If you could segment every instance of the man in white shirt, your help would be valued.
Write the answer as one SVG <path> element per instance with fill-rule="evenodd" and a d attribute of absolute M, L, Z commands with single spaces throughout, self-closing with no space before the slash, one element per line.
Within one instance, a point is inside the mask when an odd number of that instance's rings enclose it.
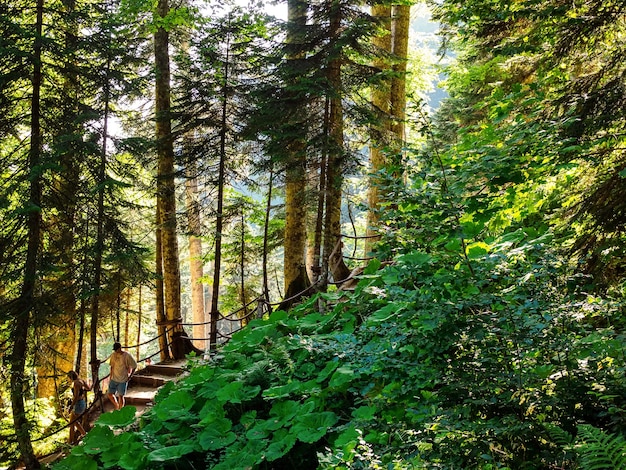
<path fill-rule="evenodd" d="M 136 369 L 137 365 L 136 361 L 129 353 L 122 350 L 122 346 L 119 342 L 115 342 L 113 346 L 113 352 L 109 358 L 110 368 L 110 377 L 108 389 L 108 396 L 114 407 L 117 411 L 125 406 L 125 396 L 129 379 Z"/>

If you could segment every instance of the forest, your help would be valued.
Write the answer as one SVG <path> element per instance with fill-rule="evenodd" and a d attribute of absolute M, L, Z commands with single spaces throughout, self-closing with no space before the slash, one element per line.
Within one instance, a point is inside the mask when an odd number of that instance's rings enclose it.
<path fill-rule="evenodd" d="M 7 0 L 0 9 L 0 469 L 98 470 L 251 469 L 626 469 L 626 383 L 624 322 L 626 287 L 626 147 L 621 144 L 626 123 L 626 3 L 613 0 L 426 0 L 301 0 L 240 2 L 203 0 Z M 78 445 L 67 443 L 69 371 L 75 371 L 94 387 L 88 398 L 96 402 L 113 342 L 120 342 L 140 361 L 186 361 L 185 374 L 161 387 L 152 406 L 137 418 L 133 405 L 102 415 Z M 423 35 L 426 15 L 437 34 Z"/>

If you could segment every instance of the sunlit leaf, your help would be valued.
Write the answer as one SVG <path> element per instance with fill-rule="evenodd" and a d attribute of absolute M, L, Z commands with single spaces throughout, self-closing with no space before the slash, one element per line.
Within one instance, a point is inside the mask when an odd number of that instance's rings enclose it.
<path fill-rule="evenodd" d="M 135 406 L 128 405 L 119 410 L 116 410 L 110 413 L 106 413 L 102 414 L 96 422 L 97 425 L 102 426 L 106 426 L 123 427 L 127 426 L 132 423 L 136 420 L 135 415 L 137 410 Z"/>
<path fill-rule="evenodd" d="M 301 415 L 296 418 L 296 423 L 292 426 L 291 430 L 301 442 L 312 443 L 317 441 L 327 433 L 329 428 L 339 420 L 335 413 L 328 411 L 324 411 L 322 412 L 315 412 L 304 415 Z"/>
<path fill-rule="evenodd" d="M 194 451 L 194 447 L 191 445 L 183 444 L 163 448 L 152 451 L 148 456 L 148 461 L 153 462 L 166 462 L 172 460 L 176 460 L 183 456 L 191 453 Z"/>

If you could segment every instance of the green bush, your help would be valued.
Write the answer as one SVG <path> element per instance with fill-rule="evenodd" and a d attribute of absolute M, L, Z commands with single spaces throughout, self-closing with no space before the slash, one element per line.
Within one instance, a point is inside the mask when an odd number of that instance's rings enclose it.
<path fill-rule="evenodd" d="M 591 320 L 601 314 L 606 322 L 620 314 L 619 304 L 566 291 L 563 264 L 544 247 L 545 236 L 518 232 L 491 242 L 481 257 L 473 258 L 473 273 L 463 264 L 449 264 L 450 256 L 408 251 L 383 270 L 367 269 L 353 296 L 336 303 L 337 295 L 322 294 L 289 313 L 275 312 L 269 319 L 253 321 L 248 328 L 236 334 L 212 363 L 192 363 L 188 377 L 160 389 L 154 408 L 133 425 L 131 409 L 109 414 L 55 470 L 74 468 L 172 469 L 191 468 L 233 469 L 240 468 L 546 468 L 575 462 L 578 448 L 557 437 L 575 433 L 582 422 L 616 433 L 623 432 L 623 337 L 609 328 L 598 329 Z M 319 301 L 326 302 L 330 312 L 324 315 L 313 311 Z M 130 426 L 129 431 L 119 434 L 111 429 Z"/>

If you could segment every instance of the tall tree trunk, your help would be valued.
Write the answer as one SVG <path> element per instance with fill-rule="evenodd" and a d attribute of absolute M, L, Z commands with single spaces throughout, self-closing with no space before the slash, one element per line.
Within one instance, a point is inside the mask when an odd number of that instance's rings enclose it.
<path fill-rule="evenodd" d="M 341 51 L 338 42 L 341 25 L 341 6 L 339 0 L 331 0 L 330 33 L 331 40 L 335 48 L 334 57 L 329 64 L 328 73 L 328 78 L 330 86 L 329 115 L 328 129 L 329 135 L 329 148 L 327 170 L 325 227 L 324 238 L 324 256 L 325 262 L 328 266 L 330 255 L 340 239 L 341 233 L 341 210 L 343 179 L 344 155 L 343 121 L 341 59 Z M 336 274 L 331 272 L 335 281 L 339 281 Z"/>
<path fill-rule="evenodd" d="M 194 340 L 194 345 L 201 349 L 206 349 L 206 338 L 204 286 L 202 282 L 203 272 L 201 229 L 200 210 L 198 199 L 198 184 L 196 174 L 197 172 L 195 162 L 190 162 L 187 171 L 187 175 L 185 183 L 186 187 L 186 201 L 188 218 L 190 278 L 191 284 L 191 296 L 193 328 L 193 337 L 198 339 Z"/>
<path fill-rule="evenodd" d="M 240 218 L 241 227 L 240 238 L 240 256 L 239 260 L 240 262 L 240 284 L 239 288 L 240 294 L 240 301 L 242 305 L 242 314 L 239 316 L 244 319 L 240 322 L 242 326 L 246 325 L 249 321 L 248 316 L 248 311 L 246 290 L 245 283 L 245 249 L 246 251 L 245 242 L 245 208 L 242 204 Z"/>
<path fill-rule="evenodd" d="M 78 274 L 81 280 L 81 284 L 80 288 L 81 296 L 79 312 L 79 336 L 77 348 L 77 353 L 74 370 L 80 375 L 88 378 L 90 371 L 88 364 L 84 359 L 88 357 L 87 350 L 87 344 L 85 340 L 87 314 L 88 312 L 88 302 L 84 295 L 87 289 L 87 285 L 85 281 L 87 279 L 88 261 L 87 250 L 84 250 L 82 259 L 80 263 L 81 267 Z M 84 228 L 83 243 L 87 247 L 90 226 L 88 217 L 86 217 Z"/>
<path fill-rule="evenodd" d="M 30 147 L 29 160 L 30 178 L 30 192 L 27 225 L 28 234 L 26 259 L 24 267 L 23 282 L 18 302 L 16 303 L 12 336 L 13 348 L 10 358 L 11 371 L 10 378 L 10 390 L 14 427 L 22 460 L 27 470 L 41 468 L 34 454 L 29 432 L 30 426 L 26 413 L 24 394 L 26 387 L 25 367 L 28 348 L 28 336 L 35 308 L 35 294 L 41 224 L 41 198 L 42 192 L 40 170 L 42 141 L 41 136 L 40 105 L 43 9 L 44 5 L 43 0 L 37 0 L 36 9 L 35 41 L 33 51 L 33 62 Z"/>
<path fill-rule="evenodd" d="M 209 347 L 214 350 L 217 346 L 218 324 L 220 313 L 218 309 L 219 303 L 220 278 L 221 272 L 221 254 L 223 227 L 223 208 L 225 177 L 226 155 L 226 143 L 228 127 L 227 117 L 228 103 L 227 85 L 229 78 L 230 70 L 229 66 L 230 54 L 230 45 L 227 41 L 226 48 L 226 57 L 224 65 L 223 81 L 222 86 L 222 99 L 219 158 L 218 175 L 218 184 L 217 207 L 215 231 L 215 243 L 214 272 L 211 298 Z"/>
<path fill-rule="evenodd" d="M 122 339 L 121 332 L 121 299 L 122 295 L 121 282 L 121 273 L 118 269 L 116 276 L 117 280 L 116 297 L 115 320 L 116 318 L 115 339 L 123 344 L 129 344 L 126 342 L 126 338 Z"/>
<path fill-rule="evenodd" d="M 390 112 L 393 118 L 391 129 L 393 133 L 395 145 L 393 147 L 394 154 L 400 155 L 405 137 L 406 99 L 406 75 L 408 56 L 408 48 L 410 21 L 410 5 L 394 5 L 393 10 L 392 35 L 393 41 L 392 48 L 392 52 L 395 58 L 393 69 L 394 73 L 391 85 L 391 101 Z"/>
<path fill-rule="evenodd" d="M 126 289 L 126 303 L 124 315 L 124 344 L 130 345 L 132 341 L 130 337 L 130 325 L 131 317 L 130 319 L 131 307 L 131 291 L 130 287 Z"/>
<path fill-rule="evenodd" d="M 269 285 L 267 268 L 268 254 L 268 243 L 269 225 L 271 214 L 272 202 L 273 180 L 274 176 L 273 172 L 273 168 L 270 168 L 266 208 L 264 221 L 263 236 L 262 272 L 263 280 L 263 301 L 269 303 Z"/>
<path fill-rule="evenodd" d="M 305 267 L 306 251 L 306 203 L 305 199 L 306 189 L 306 163 L 305 144 L 297 138 L 289 146 L 289 155 L 286 168 L 285 183 L 285 227 L 284 250 L 284 280 L 285 296 L 289 298 L 301 292 L 309 286 L 309 282 Z M 298 44 L 302 42 L 301 35 L 306 25 L 307 17 L 307 2 L 302 0 L 288 0 L 288 20 L 291 26 L 285 42 L 293 44 Z M 296 60 L 300 58 L 299 53 L 286 58 L 290 60 Z M 305 107 L 301 107 L 303 113 Z"/>
<path fill-rule="evenodd" d="M 370 170 L 368 194 L 368 206 L 366 236 L 364 251 L 366 257 L 371 252 L 374 244 L 378 239 L 377 232 L 379 203 L 380 205 L 382 179 L 377 175 L 386 167 L 386 161 L 384 149 L 389 142 L 389 135 L 391 126 L 389 118 L 391 103 L 391 85 L 387 79 L 383 79 L 380 84 L 372 88 L 371 94 L 372 106 L 377 116 L 377 123 L 371 126 L 371 143 L 369 149 Z M 392 43 L 391 6 L 387 4 L 374 4 L 371 9 L 371 13 L 380 23 L 379 34 L 373 37 L 372 43 L 378 50 L 379 58 L 372 64 L 382 73 L 387 73 L 390 67 L 389 60 L 386 56 L 392 52 Z"/>
<path fill-rule="evenodd" d="M 76 350 L 76 355 L 75 364 L 73 369 L 80 375 L 84 377 L 86 376 L 85 374 L 86 370 L 84 366 L 85 364 L 83 360 L 84 357 L 85 333 L 86 302 L 85 299 L 81 299 L 78 313 L 79 317 L 78 332 L 78 338 Z"/>
<path fill-rule="evenodd" d="M 97 396 L 100 390 L 99 377 L 99 363 L 97 355 L 98 343 L 98 328 L 101 290 L 102 276 L 102 268 L 104 245 L 104 184 L 106 177 L 108 132 L 109 116 L 109 105 L 110 93 L 108 81 L 106 81 L 104 92 L 104 107 L 102 139 L 99 165 L 96 186 L 98 188 L 97 197 L 96 232 L 96 237 L 94 263 L 93 294 L 91 298 L 90 341 L 91 370 L 93 387 L 94 394 Z M 106 73 L 107 78 L 109 71 L 109 65 L 107 62 Z"/>
<path fill-rule="evenodd" d="M 155 270 L 155 278 L 156 289 L 155 287 L 156 300 L 155 304 L 159 343 L 160 356 L 160 360 L 163 361 L 170 359 L 169 343 L 167 335 L 168 329 L 168 324 L 165 312 L 164 292 L 163 271 L 162 248 L 162 226 L 161 203 L 157 196 L 156 207 L 156 222 L 155 245 L 155 261 L 156 265 Z"/>
<path fill-rule="evenodd" d="M 137 326 L 137 331 L 136 342 L 137 346 L 136 351 L 135 358 L 137 362 L 140 360 L 140 352 L 141 336 L 142 324 L 143 306 L 142 301 L 143 303 L 142 292 L 143 290 L 141 285 L 139 285 L 138 300 L 138 306 L 137 311 L 138 315 Z"/>
<path fill-rule="evenodd" d="M 171 132 L 169 36 L 167 29 L 159 27 L 154 36 L 154 44 L 156 79 L 155 88 L 155 114 L 158 163 L 157 186 L 157 198 L 160 202 L 161 216 L 161 247 L 165 314 L 168 322 L 171 326 L 170 333 L 170 344 L 175 334 L 181 332 L 180 282 L 179 253 L 178 249 L 177 232 L 173 136 Z M 165 18 L 169 12 L 168 0 L 158 0 L 157 13 L 159 17 Z M 175 358 L 182 358 L 180 352 L 174 352 Z"/>
<path fill-rule="evenodd" d="M 325 291 L 327 287 L 327 274 L 328 263 L 322 261 L 322 250 L 324 223 L 324 211 L 326 194 L 328 153 L 327 149 L 323 149 L 319 165 L 319 182 L 317 190 L 317 207 L 315 221 L 315 226 L 312 245 L 310 251 L 309 262 L 312 272 L 312 282 L 316 283 L 323 277 L 322 285 L 318 286 L 317 289 Z M 325 99 L 324 112 L 324 122 L 323 133 L 328 135 L 330 103 L 328 97 Z"/>

